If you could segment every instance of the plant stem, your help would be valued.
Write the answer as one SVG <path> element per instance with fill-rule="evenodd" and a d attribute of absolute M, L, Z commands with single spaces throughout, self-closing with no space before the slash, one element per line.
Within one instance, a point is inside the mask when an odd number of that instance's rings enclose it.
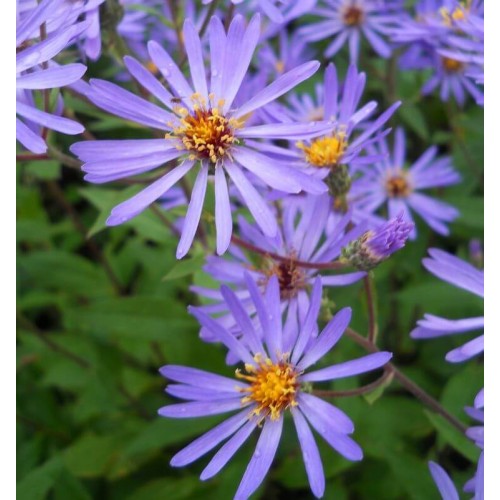
<path fill-rule="evenodd" d="M 24 328 L 28 330 L 37 335 L 37 337 L 51 349 L 55 352 L 63 355 L 77 364 L 83 368 L 90 368 L 90 363 L 86 360 L 77 355 L 63 347 L 58 344 L 51 339 L 34 324 L 29 320 L 23 316 L 21 312 L 17 312 L 17 319 L 20 325 Z"/>
<path fill-rule="evenodd" d="M 48 149 L 48 156 L 59 161 L 67 167 L 75 169 L 80 170 L 82 165 L 82 162 L 62 152 L 49 144 Z"/>
<path fill-rule="evenodd" d="M 199 32 L 199 37 L 202 38 L 206 31 L 208 27 L 210 20 L 214 13 L 218 5 L 219 1 L 220 0 L 213 0 L 210 5 L 208 9 L 202 25 Z"/>
<path fill-rule="evenodd" d="M 374 285 L 372 272 L 369 272 L 364 278 L 364 287 L 367 300 L 369 321 L 369 327 L 368 340 L 375 344 L 377 339 L 378 331 L 377 319 L 376 296 Z"/>
<path fill-rule="evenodd" d="M 22 153 L 16 155 L 16 161 L 34 161 L 45 160 L 51 158 L 46 154 L 38 154 Z"/>
<path fill-rule="evenodd" d="M 227 14 L 225 21 L 225 27 L 226 31 L 227 31 L 230 25 L 232 19 L 234 15 L 235 8 L 235 4 L 233 3 L 231 3 L 228 9 Z"/>
<path fill-rule="evenodd" d="M 170 231 L 177 236 L 180 236 L 180 233 L 173 223 L 166 218 L 163 212 L 156 204 L 149 205 L 151 210 Z"/>
<path fill-rule="evenodd" d="M 431 409 L 442 416 L 451 424 L 461 432 L 465 433 L 467 427 L 446 410 L 438 401 L 431 396 L 423 389 L 405 375 L 392 363 L 388 363 L 385 368 L 393 373 L 394 378 L 409 392 L 411 393 Z M 379 348 L 366 338 L 350 328 L 346 328 L 346 333 L 349 337 L 366 350 L 373 353 L 380 351 Z"/>
<path fill-rule="evenodd" d="M 294 259 L 289 256 L 283 256 L 257 247 L 245 241 L 234 235 L 233 235 L 230 240 L 238 246 L 272 259 L 282 262 L 292 263 L 299 267 L 311 269 L 321 269 L 330 270 L 328 269 L 336 270 L 348 267 L 347 265 L 338 261 L 327 263 L 313 263 Z"/>
<path fill-rule="evenodd" d="M 356 396 L 371 392 L 378 387 L 382 385 L 387 382 L 390 382 L 394 376 L 394 372 L 388 368 L 382 376 L 373 382 L 360 387 L 355 389 L 335 391 L 336 390 L 313 390 L 312 394 L 324 397 L 332 397 L 332 398 Z"/>
<path fill-rule="evenodd" d="M 178 42 L 179 48 L 181 51 L 182 56 L 179 65 L 180 69 L 185 62 L 187 58 L 183 40 L 182 29 L 179 22 L 179 17 L 177 14 L 177 10 L 175 0 L 166 0 L 168 6 L 173 20 L 174 26 L 175 31 Z"/>
<path fill-rule="evenodd" d="M 393 104 L 397 99 L 396 83 L 397 63 L 398 58 L 394 54 L 387 60 L 386 75 L 386 86 L 388 105 Z"/>

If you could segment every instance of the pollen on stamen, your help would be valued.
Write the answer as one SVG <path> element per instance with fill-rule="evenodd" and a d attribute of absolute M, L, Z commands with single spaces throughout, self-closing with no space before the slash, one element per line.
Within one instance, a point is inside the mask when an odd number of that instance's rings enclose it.
<path fill-rule="evenodd" d="M 451 73 L 458 73 L 463 70 L 464 66 L 464 64 L 460 61 L 450 58 L 446 57 L 442 57 L 442 65 L 446 72 Z"/>
<path fill-rule="evenodd" d="M 268 358 L 264 358 L 258 354 L 254 357 L 256 365 L 245 364 L 245 374 L 236 369 L 236 377 L 251 383 L 248 388 L 240 389 L 241 392 L 247 394 L 241 399 L 242 404 L 252 402 L 257 404 L 257 407 L 253 410 L 253 414 L 261 418 L 269 417 L 273 420 L 277 420 L 283 411 L 298 404 L 296 400 L 298 390 L 300 385 L 298 381 L 298 372 L 288 361 L 288 355 L 283 355 L 281 360 L 275 363 Z"/>
<path fill-rule="evenodd" d="M 310 145 L 307 145 L 301 141 L 295 145 L 304 152 L 306 160 L 309 164 L 319 168 L 326 167 L 335 167 L 341 162 L 348 145 L 345 133 L 340 131 L 333 135 L 313 140 Z"/>
<path fill-rule="evenodd" d="M 205 98 L 196 92 L 190 98 L 192 103 L 193 111 L 180 107 L 173 108 L 179 119 L 179 123 L 173 127 L 173 133 L 164 135 L 166 139 L 176 138 L 180 140 L 183 148 L 190 152 L 189 159 L 206 159 L 215 164 L 226 156 L 231 158 L 230 149 L 237 140 L 235 136 L 235 131 L 240 125 L 238 121 L 225 116 L 222 111 L 224 100 L 219 100 L 217 105 L 213 105 L 216 97 L 210 93 L 208 105 Z"/>
<path fill-rule="evenodd" d="M 470 5 L 465 5 L 461 4 L 452 11 L 445 7 L 442 7 L 439 11 L 440 15 L 442 16 L 443 22 L 446 26 L 452 26 L 454 22 L 458 21 L 462 21 L 466 19 L 468 12 L 470 8 Z M 470 4 L 470 2 L 467 3 Z"/>
<path fill-rule="evenodd" d="M 412 192 L 412 188 L 407 175 L 404 171 L 399 170 L 390 174 L 387 178 L 385 182 L 385 186 L 387 194 L 390 198 L 405 198 L 409 196 Z"/>

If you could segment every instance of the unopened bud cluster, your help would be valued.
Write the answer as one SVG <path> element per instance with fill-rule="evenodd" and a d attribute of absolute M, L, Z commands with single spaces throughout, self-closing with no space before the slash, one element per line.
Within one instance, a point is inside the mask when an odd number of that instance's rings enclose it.
<path fill-rule="evenodd" d="M 342 249 L 342 259 L 348 262 L 354 267 L 360 270 L 367 271 L 372 269 L 395 252 L 404 246 L 414 226 L 413 222 L 407 222 L 403 220 L 403 214 L 401 213 L 395 218 L 382 225 L 375 230 L 370 230 L 366 232 L 360 237 Z"/>

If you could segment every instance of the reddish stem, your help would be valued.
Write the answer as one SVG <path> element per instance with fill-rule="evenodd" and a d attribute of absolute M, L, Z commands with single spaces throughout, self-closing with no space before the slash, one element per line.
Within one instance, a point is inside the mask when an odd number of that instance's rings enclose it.
<path fill-rule="evenodd" d="M 356 396 L 364 394 L 371 392 L 375 389 L 394 377 L 394 374 L 392 370 L 388 369 L 384 373 L 383 375 L 373 382 L 360 387 L 355 389 L 335 391 L 336 390 L 313 390 L 313 394 L 319 396 L 336 398 L 337 397 L 345 397 Z"/>
<path fill-rule="evenodd" d="M 321 269 L 334 270 L 343 269 L 348 266 L 338 261 L 327 263 L 313 263 L 294 259 L 289 256 L 283 256 L 257 247 L 245 241 L 234 235 L 231 238 L 232 242 L 238 246 L 272 259 L 277 261 L 290 263 L 291 262 L 298 267 L 313 269 Z"/>

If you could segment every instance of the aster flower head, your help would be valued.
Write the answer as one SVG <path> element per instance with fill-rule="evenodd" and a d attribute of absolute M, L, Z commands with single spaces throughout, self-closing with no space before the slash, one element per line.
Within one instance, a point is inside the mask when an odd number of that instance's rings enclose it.
<path fill-rule="evenodd" d="M 459 33 L 449 36 L 443 43 L 444 47 L 438 49 L 439 56 L 450 60 L 457 61 L 457 65 L 461 67 L 463 75 L 470 79 L 470 87 L 465 82 L 463 85 L 469 92 L 476 101 L 478 105 L 484 106 L 484 96 L 475 85 L 484 85 L 484 18 L 477 15 L 469 15 L 463 23 L 461 23 Z"/>
<path fill-rule="evenodd" d="M 283 94 L 313 74 L 320 65 L 314 61 L 306 63 L 283 75 L 236 109 L 232 106 L 247 71 L 259 38 L 259 16 L 255 14 L 246 27 L 244 18 L 238 15 L 232 20 L 227 35 L 219 18 L 212 17 L 209 28 L 211 71 L 207 82 L 201 42 L 193 23 L 186 19 L 183 32 L 192 82 L 188 82 L 169 54 L 157 42 L 149 42 L 148 48 L 151 59 L 170 86 L 171 92 L 137 61 L 130 57 L 125 57 L 125 64 L 134 78 L 163 104 L 162 108 L 107 81 L 91 80 L 92 92 L 86 94 L 95 104 L 121 117 L 164 132 L 164 138 L 135 140 L 91 141 L 74 144 L 71 149 L 86 163 L 82 167 L 89 182 L 102 183 L 142 173 L 175 160 L 176 166 L 141 192 L 113 209 L 107 225 L 120 224 L 139 214 L 196 166 L 198 171 L 177 252 L 177 258 L 183 257 L 190 248 L 200 219 L 209 174 L 215 176 L 217 252 L 222 255 L 229 245 L 232 229 L 232 222 L 226 177 L 227 173 L 258 224 L 267 235 L 274 236 L 277 231 L 277 223 L 269 208 L 245 174 L 244 169 L 249 170 L 267 185 L 285 192 L 299 192 L 304 189 L 319 194 L 327 189 L 323 184 L 282 162 L 275 161 L 252 147 L 250 139 L 274 138 L 287 139 L 316 136 L 328 128 L 325 123 L 246 126 L 246 117 Z"/>
<path fill-rule="evenodd" d="M 313 264 L 330 263 L 339 258 L 342 247 L 359 237 L 365 229 L 361 226 L 349 231 L 346 229 L 351 220 L 351 214 L 347 213 L 334 226 L 328 227 L 327 223 L 331 207 L 331 200 L 327 195 L 309 196 L 298 199 L 285 199 L 282 204 L 280 229 L 276 237 L 271 238 L 262 233 L 259 229 L 240 218 L 238 234 L 242 244 L 257 248 L 268 255 L 261 255 L 258 260 L 252 259 L 235 243 L 229 247 L 230 258 L 209 256 L 203 270 L 217 281 L 230 285 L 243 303 L 252 317 L 255 313 L 251 294 L 247 286 L 246 274 L 249 272 L 261 290 L 265 291 L 269 285 L 271 278 L 276 277 L 279 285 L 281 309 L 285 315 L 285 349 L 288 350 L 296 338 L 298 321 L 304 317 L 309 306 L 311 289 L 315 279 L 320 271 L 312 266 L 302 267 L 297 261 L 307 262 Z M 235 326 L 234 317 L 227 308 L 226 302 L 220 292 L 209 288 L 194 286 L 190 290 L 204 297 L 214 300 L 212 304 L 198 306 L 205 313 L 218 314 L 217 321 L 233 331 Z M 326 276 L 323 270 L 321 278 L 323 286 L 335 287 L 353 284 L 365 276 L 365 272 L 350 272 Z M 207 341 L 217 341 L 206 329 L 202 328 L 201 337 Z"/>
<path fill-rule="evenodd" d="M 408 52 L 403 58 L 403 66 L 409 69 L 415 68 L 420 69 L 431 69 L 431 74 L 421 89 L 422 95 L 428 95 L 439 89 L 440 100 L 446 102 L 453 98 L 461 107 L 465 104 L 468 94 L 478 103 L 482 103 L 484 99 L 483 93 L 472 77 L 484 71 L 482 66 L 454 51 L 442 49 L 437 50 L 427 45 L 423 44 L 420 51 L 413 50 Z"/>
<path fill-rule="evenodd" d="M 60 4 L 59 0 L 44 0 L 24 18 L 17 27 L 16 40 L 16 113 L 20 118 L 16 118 L 16 138 L 25 147 L 33 153 L 44 153 L 48 149 L 41 132 L 41 127 L 72 135 L 83 132 L 84 127 L 72 120 L 51 113 L 47 110 L 38 109 L 34 98 L 33 91 L 57 88 L 77 82 L 86 71 L 86 67 L 81 64 L 68 64 L 61 67 L 51 60 L 72 42 L 86 27 L 85 23 L 76 24 L 52 33 L 46 37 L 42 37 L 43 31 L 42 26 Z M 38 39 L 31 38 L 35 32 Z M 59 99 L 59 108 L 63 104 Z"/>
<path fill-rule="evenodd" d="M 320 119 L 328 120 L 332 125 L 328 133 L 320 137 L 309 140 L 296 141 L 296 149 L 274 151 L 278 158 L 287 158 L 298 163 L 303 169 L 307 169 L 319 177 L 325 179 L 330 175 L 328 183 L 332 194 L 337 195 L 343 190 L 343 195 L 349 190 L 351 181 L 350 174 L 357 166 L 374 162 L 379 155 L 366 155 L 360 158 L 360 154 L 373 142 L 388 132 L 380 130 L 400 105 L 397 101 L 373 121 L 366 123 L 377 107 L 377 103 L 373 100 L 362 106 L 359 105 L 366 83 L 366 74 L 358 71 L 355 65 L 350 65 L 343 86 L 339 82 L 335 66 L 332 62 L 327 67 L 323 86 L 318 85 L 316 89 L 316 100 L 311 99 L 309 95 L 299 96 L 291 95 L 288 106 L 282 106 L 273 103 L 265 109 L 276 121 L 293 123 L 297 121 L 308 122 Z"/>
<path fill-rule="evenodd" d="M 406 155 L 405 136 L 403 129 L 396 129 L 395 143 L 392 155 L 386 141 L 382 140 L 372 147 L 373 155 L 377 152 L 384 158 L 373 165 L 365 168 L 363 177 L 356 185 L 353 195 L 359 197 L 361 206 L 368 212 L 373 212 L 387 202 L 389 217 L 394 218 L 403 211 L 405 220 L 412 221 L 411 211 L 417 212 L 433 230 L 443 235 L 450 234 L 446 224 L 454 220 L 460 214 L 455 208 L 448 204 L 430 197 L 420 192 L 424 189 L 453 185 L 460 181 L 460 176 L 453 168 L 449 157 L 436 158 L 437 154 L 437 147 L 431 147 L 424 152 L 417 161 L 408 168 L 404 168 Z M 410 236 L 413 240 L 416 236 L 415 228 Z"/>
<path fill-rule="evenodd" d="M 443 44 L 447 38 L 464 30 L 471 19 L 481 18 L 484 14 L 484 0 L 468 0 L 464 2 L 459 0 L 420 0 L 415 6 L 415 17 L 402 16 L 396 26 L 390 31 L 394 41 L 406 43 L 421 41 L 436 47 Z"/>
<path fill-rule="evenodd" d="M 342 250 L 342 257 L 354 266 L 359 269 L 367 271 L 375 267 L 384 260 L 388 258 L 395 252 L 403 248 L 414 226 L 412 222 L 403 221 L 403 213 L 400 213 L 397 217 L 387 222 L 375 229 L 365 232 L 362 236 Z"/>
<path fill-rule="evenodd" d="M 324 494 L 325 481 L 321 459 L 310 426 L 314 428 L 329 445 L 349 460 L 361 460 L 362 450 L 349 436 L 354 430 L 353 422 L 342 411 L 308 392 L 307 384 L 352 376 L 382 367 L 391 357 L 391 353 L 379 352 L 317 370 L 312 367 L 333 348 L 340 339 L 350 320 L 351 312 L 348 308 L 340 310 L 318 336 L 314 337 L 321 298 L 321 283 L 319 277 L 314 283 L 315 292 L 305 319 L 301 323 L 298 337 L 289 350 L 285 350 L 280 308 L 280 300 L 278 278 L 272 278 L 264 296 L 260 295 L 256 285 L 248 275 L 247 282 L 259 321 L 257 327 L 252 323 L 242 303 L 229 288 L 223 286 L 222 291 L 243 335 L 240 340 L 214 320 L 199 310 L 191 310 L 203 326 L 212 331 L 243 364 L 244 368 L 236 370 L 236 378 L 232 379 L 192 368 L 167 365 L 159 371 L 173 383 L 167 386 L 166 392 L 187 402 L 165 406 L 158 411 L 161 416 L 172 418 L 192 418 L 237 411 L 236 413 L 180 451 L 171 459 L 171 466 L 180 467 L 193 462 L 227 440 L 201 473 L 201 479 L 206 480 L 218 473 L 252 434 L 261 428 L 256 448 L 235 495 L 235 499 L 247 499 L 262 483 L 272 463 L 280 441 L 285 415 L 291 414 L 297 433 L 311 489 L 315 496 L 320 497 Z"/>
<path fill-rule="evenodd" d="M 480 80 L 483 73 L 484 53 L 484 44 L 483 1 L 460 2 L 456 0 L 426 0 L 416 4 L 416 18 L 401 18 L 399 25 L 392 34 L 394 40 L 408 45 L 408 49 L 401 59 L 400 65 L 404 69 L 429 69 L 433 72 L 421 90 L 424 96 L 439 88 L 440 99 L 447 102 L 452 96 L 459 105 L 463 105 L 466 97 L 469 93 L 478 103 L 483 103 L 483 95 L 477 86 L 476 78 Z"/>
<path fill-rule="evenodd" d="M 448 253 L 438 249 L 429 249 L 430 258 L 423 259 L 423 266 L 430 272 L 439 278 L 453 285 L 470 292 L 480 297 L 484 297 L 484 272 L 476 268 L 470 264 Z M 432 315 L 426 314 L 423 319 L 417 322 L 417 327 L 410 334 L 413 339 L 425 339 L 464 333 L 484 328 L 484 317 L 478 317 L 455 320 L 451 320 Z M 484 349 L 484 333 L 478 337 L 451 351 L 446 356 L 447 361 L 454 362 L 462 362 L 482 353 Z"/>
<path fill-rule="evenodd" d="M 386 58 L 390 56 L 392 51 L 390 44 L 384 39 L 404 14 L 401 0 L 323 0 L 313 13 L 322 18 L 319 22 L 309 24 L 299 30 L 299 35 L 309 42 L 313 42 L 326 39 L 331 40 L 325 51 L 325 57 L 329 58 L 334 56 L 344 45 L 348 44 L 351 63 L 357 63 L 359 56 L 361 40 L 365 38 L 376 53 L 380 56 Z"/>

